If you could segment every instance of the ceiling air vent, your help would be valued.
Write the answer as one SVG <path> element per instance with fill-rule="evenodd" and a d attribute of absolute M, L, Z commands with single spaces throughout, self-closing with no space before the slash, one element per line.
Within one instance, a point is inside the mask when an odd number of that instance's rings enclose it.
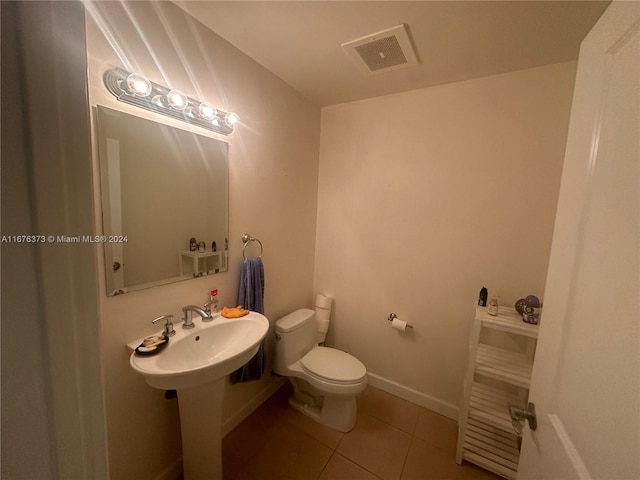
<path fill-rule="evenodd" d="M 408 35 L 405 23 L 397 26 L 347 42 L 342 45 L 353 60 L 369 74 L 380 73 L 419 64 L 418 60 Z"/>

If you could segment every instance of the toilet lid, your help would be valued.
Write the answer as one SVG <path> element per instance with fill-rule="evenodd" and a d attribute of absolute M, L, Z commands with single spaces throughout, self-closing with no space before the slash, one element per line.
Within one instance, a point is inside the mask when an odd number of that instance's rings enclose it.
<path fill-rule="evenodd" d="M 310 373 L 328 380 L 338 382 L 356 382 L 362 379 L 366 374 L 366 367 L 358 359 L 347 353 L 336 349 L 325 347 L 315 347 L 302 358 L 301 363 L 304 369 Z"/>

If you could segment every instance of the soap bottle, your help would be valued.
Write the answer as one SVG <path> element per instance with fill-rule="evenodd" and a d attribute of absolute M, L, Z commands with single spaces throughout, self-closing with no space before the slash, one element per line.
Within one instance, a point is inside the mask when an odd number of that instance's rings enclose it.
<path fill-rule="evenodd" d="M 209 303 L 212 313 L 217 313 L 218 311 L 218 303 L 219 301 L 217 296 L 218 294 L 218 289 L 214 289 L 210 291 L 210 301 Z"/>
<path fill-rule="evenodd" d="M 497 316 L 498 314 L 499 307 L 498 302 L 498 297 L 494 295 L 489 302 L 488 307 L 487 313 L 490 315 Z"/>

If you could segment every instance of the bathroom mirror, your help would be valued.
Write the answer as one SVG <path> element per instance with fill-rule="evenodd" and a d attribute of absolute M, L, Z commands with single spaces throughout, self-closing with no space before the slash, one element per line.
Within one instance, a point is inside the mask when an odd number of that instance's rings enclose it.
<path fill-rule="evenodd" d="M 104 235 L 95 239 L 104 245 L 107 296 L 217 273 L 227 270 L 228 252 L 228 144 L 219 140 L 131 115 L 98 105 L 95 110 L 97 129 Z M 190 238 L 203 243 L 198 251 L 190 251 Z"/>

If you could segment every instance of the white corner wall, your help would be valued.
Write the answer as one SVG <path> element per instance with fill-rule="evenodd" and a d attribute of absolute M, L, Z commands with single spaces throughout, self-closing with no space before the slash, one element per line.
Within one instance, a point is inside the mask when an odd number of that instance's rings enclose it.
<path fill-rule="evenodd" d="M 2 284 L 1 407 L 2 479 L 58 479 L 109 479 L 100 357 L 98 305 L 96 290 L 95 248 L 90 244 L 65 243 L 55 237 L 89 234 L 93 229 L 93 211 L 86 78 L 87 67 L 83 5 L 78 2 L 3 2 L 1 6 L 2 26 L 2 235 L 23 237 L 23 242 L 2 242 L 1 280 Z"/>
<path fill-rule="evenodd" d="M 322 108 L 315 275 L 315 290 L 335 297 L 335 309 L 328 342 L 355 355 L 365 363 L 374 383 L 453 417 L 459 401 L 474 303 L 482 286 L 501 297 L 501 304 L 512 306 L 517 299 L 530 294 L 543 294 L 569 118 L 576 63 L 568 62 Z M 405 334 L 391 329 L 386 319 L 392 311 L 416 328 Z"/>
<path fill-rule="evenodd" d="M 180 322 L 182 305 L 205 303 L 211 289 L 218 288 L 222 306 L 236 306 L 242 251 L 241 235 L 246 232 L 260 239 L 264 245 L 265 281 L 265 315 L 273 321 L 289 312 L 312 303 L 320 120 L 320 110 L 282 81 L 170 2 L 87 2 L 87 45 L 89 65 L 89 94 L 92 107 L 98 104 L 189 130 L 189 125 L 118 102 L 102 85 L 102 73 L 113 65 L 137 70 L 156 82 L 172 86 L 223 109 L 238 112 L 242 122 L 228 138 L 202 129 L 197 132 L 229 142 L 230 257 L 229 272 L 108 298 L 105 293 L 103 251 L 98 252 L 98 281 L 102 334 L 101 344 L 105 384 L 110 475 L 111 480 L 138 478 L 173 479 L 180 475 L 180 432 L 176 400 L 165 400 L 162 391 L 151 388 L 130 367 L 126 343 L 159 330 L 149 322 L 158 315 L 173 314 L 176 324 Z M 269 375 L 270 363 L 261 381 L 226 386 L 223 421 L 229 429 L 279 385 L 279 381 Z M 99 232 L 101 213 L 97 159 L 94 155 L 94 180 L 97 226 Z M 267 353 L 270 358 L 273 335 L 267 335 Z M 185 195 L 183 191 L 176 190 L 168 195 Z"/>

